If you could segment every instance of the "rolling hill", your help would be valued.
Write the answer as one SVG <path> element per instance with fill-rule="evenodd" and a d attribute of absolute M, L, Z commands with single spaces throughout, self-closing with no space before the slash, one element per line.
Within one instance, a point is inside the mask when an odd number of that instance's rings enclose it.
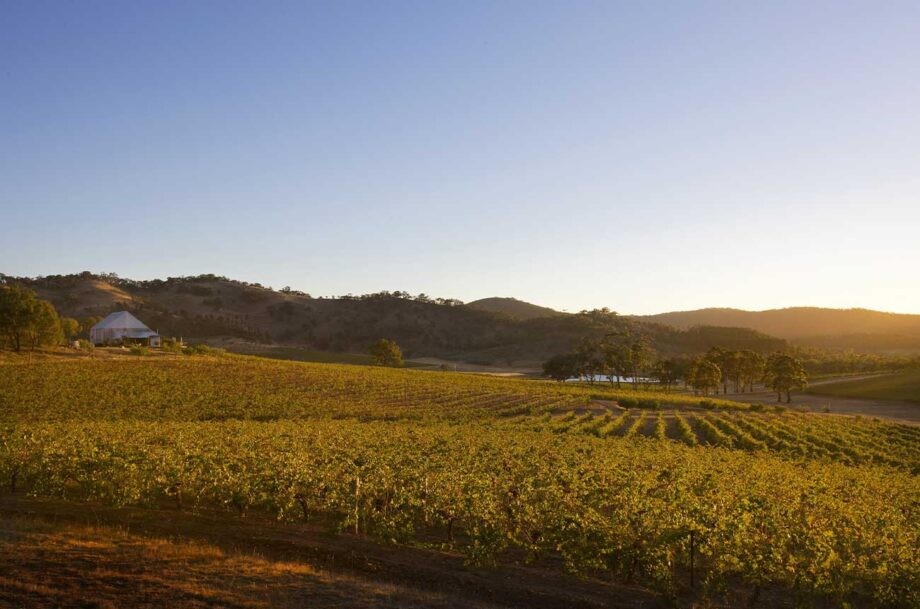
<path fill-rule="evenodd" d="M 491 297 L 470 302 L 465 305 L 471 308 L 496 313 L 504 314 L 519 320 L 526 320 L 544 317 L 552 317 L 566 314 L 550 308 L 540 306 L 513 298 L 507 297 Z"/>
<path fill-rule="evenodd" d="M 902 351 L 920 350 L 920 315 L 888 313 L 864 309 L 835 309 L 811 307 L 794 307 L 761 311 L 749 311 L 727 308 L 711 308 L 689 311 L 671 312 L 647 316 L 637 316 L 633 318 L 640 321 L 659 323 L 679 329 L 685 329 L 701 325 L 711 325 L 727 327 L 746 327 L 802 345 L 834 349 L 852 349 L 862 351 Z"/>
<path fill-rule="evenodd" d="M 715 345 L 767 352 L 784 347 L 785 341 L 749 329 L 706 327 L 679 330 L 660 324 L 633 320 L 605 311 L 564 314 L 511 299 L 486 299 L 486 308 L 504 307 L 502 312 L 449 299 L 435 299 L 395 292 L 322 299 L 288 289 L 280 290 L 212 275 L 140 281 L 86 272 L 75 275 L 59 275 L 36 278 L 4 278 L 33 288 L 41 298 L 51 301 L 62 315 L 83 319 L 103 316 L 115 310 L 128 309 L 163 336 L 180 336 L 192 340 L 221 340 L 229 338 L 255 343 L 272 343 L 321 351 L 364 353 L 372 341 L 384 337 L 398 341 L 407 357 L 434 357 L 477 364 L 534 368 L 551 356 L 568 350 L 585 339 L 627 332 L 644 335 L 658 352 L 667 355 L 702 352 Z M 526 318 L 509 314 L 508 308 L 524 313 Z M 542 311 L 553 315 L 535 315 Z"/>

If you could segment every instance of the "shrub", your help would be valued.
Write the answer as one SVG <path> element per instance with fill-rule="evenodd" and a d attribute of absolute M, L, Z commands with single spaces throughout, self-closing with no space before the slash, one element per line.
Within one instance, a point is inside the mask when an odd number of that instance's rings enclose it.
<path fill-rule="evenodd" d="M 704 400 L 700 400 L 699 405 L 701 407 L 708 410 L 713 410 L 717 408 L 717 404 L 713 400 L 705 399 Z"/>
<path fill-rule="evenodd" d="M 150 352 L 149 348 L 143 345 L 132 345 L 130 348 L 130 352 L 132 355 L 145 356 L 149 354 Z"/>
<path fill-rule="evenodd" d="M 379 339 L 370 347 L 369 352 L 373 359 L 376 365 L 395 367 L 401 367 L 403 364 L 403 354 L 397 343 L 391 340 L 383 339 Z"/>
<path fill-rule="evenodd" d="M 639 407 L 639 400 L 632 398 L 621 398 L 617 400 L 619 406 L 626 409 L 635 408 Z"/>
<path fill-rule="evenodd" d="M 164 339 L 162 342 L 161 348 L 164 352 L 173 353 L 182 353 L 183 349 L 183 345 L 180 341 L 173 339 Z"/>
<path fill-rule="evenodd" d="M 184 353 L 188 355 L 220 355 L 225 352 L 221 349 L 213 348 L 204 343 L 200 344 L 191 345 L 185 348 Z"/>
<path fill-rule="evenodd" d="M 763 403 L 756 402 L 758 403 L 754 403 L 750 404 L 750 410 L 753 412 L 763 412 L 767 409 Z"/>
<path fill-rule="evenodd" d="M 656 399 L 650 398 L 642 398 L 638 400 L 638 407 L 640 408 L 658 410 L 656 409 L 660 409 L 661 405 L 660 401 Z"/>

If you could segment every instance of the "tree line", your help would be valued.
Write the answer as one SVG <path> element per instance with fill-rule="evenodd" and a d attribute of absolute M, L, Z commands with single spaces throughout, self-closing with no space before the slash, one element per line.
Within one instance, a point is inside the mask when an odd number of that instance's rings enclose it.
<path fill-rule="evenodd" d="M 792 354 L 778 351 L 766 357 L 752 350 L 735 350 L 713 347 L 702 355 L 665 358 L 656 358 L 645 337 L 622 332 L 599 339 L 587 339 L 569 352 L 554 356 L 543 364 L 543 376 L 562 382 L 572 379 L 579 379 L 592 384 L 602 379 L 619 388 L 627 381 L 637 390 L 640 383 L 648 384 L 654 382 L 667 391 L 680 382 L 697 395 L 728 394 L 730 386 L 735 393 L 752 392 L 756 383 L 760 383 L 776 392 L 778 401 L 791 401 L 791 391 L 803 389 L 807 384 L 807 375 L 803 362 Z"/>
<path fill-rule="evenodd" d="M 167 277 L 167 279 L 137 280 L 119 277 L 116 273 L 93 273 L 87 270 L 77 274 L 28 277 L 16 277 L 0 274 L 0 282 L 18 282 L 53 288 L 64 288 L 73 287 L 80 280 L 96 279 L 121 288 L 154 291 L 179 285 L 179 291 L 186 291 L 189 284 L 208 282 L 226 282 L 259 289 L 275 291 L 271 286 L 265 286 L 260 283 L 231 279 L 227 277 L 208 273 L 190 276 Z M 319 299 L 360 300 L 358 301 L 394 299 L 449 306 L 459 306 L 464 304 L 461 299 L 432 297 L 424 293 L 416 295 L 401 290 L 385 291 L 360 295 L 348 294 L 337 296 L 320 296 Z M 276 291 L 285 294 L 311 298 L 310 294 L 285 286 Z"/>

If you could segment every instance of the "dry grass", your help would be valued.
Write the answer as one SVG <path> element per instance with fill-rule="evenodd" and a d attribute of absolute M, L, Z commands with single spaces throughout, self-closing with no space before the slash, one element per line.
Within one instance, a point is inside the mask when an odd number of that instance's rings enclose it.
<path fill-rule="evenodd" d="M 867 399 L 898 400 L 913 402 L 920 402 L 920 370 L 910 370 L 892 374 L 882 375 L 853 379 L 842 379 L 838 382 L 830 382 L 818 384 L 806 390 L 813 394 Z"/>

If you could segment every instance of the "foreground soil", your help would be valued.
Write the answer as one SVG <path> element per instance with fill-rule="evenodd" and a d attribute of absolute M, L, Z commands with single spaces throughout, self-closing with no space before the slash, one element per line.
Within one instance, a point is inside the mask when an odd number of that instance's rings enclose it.
<path fill-rule="evenodd" d="M 178 511 L 104 507 L 4 494 L 0 498 L 0 607 L 65 608 L 167 607 L 180 608 L 221 607 L 250 608 L 273 607 L 525 607 L 538 609 L 611 607 L 638 608 L 670 606 L 663 599 L 644 590 L 562 575 L 553 569 L 522 566 L 471 568 L 449 552 L 376 544 L 362 538 L 253 517 L 239 518 L 221 512 L 193 514 Z"/>

